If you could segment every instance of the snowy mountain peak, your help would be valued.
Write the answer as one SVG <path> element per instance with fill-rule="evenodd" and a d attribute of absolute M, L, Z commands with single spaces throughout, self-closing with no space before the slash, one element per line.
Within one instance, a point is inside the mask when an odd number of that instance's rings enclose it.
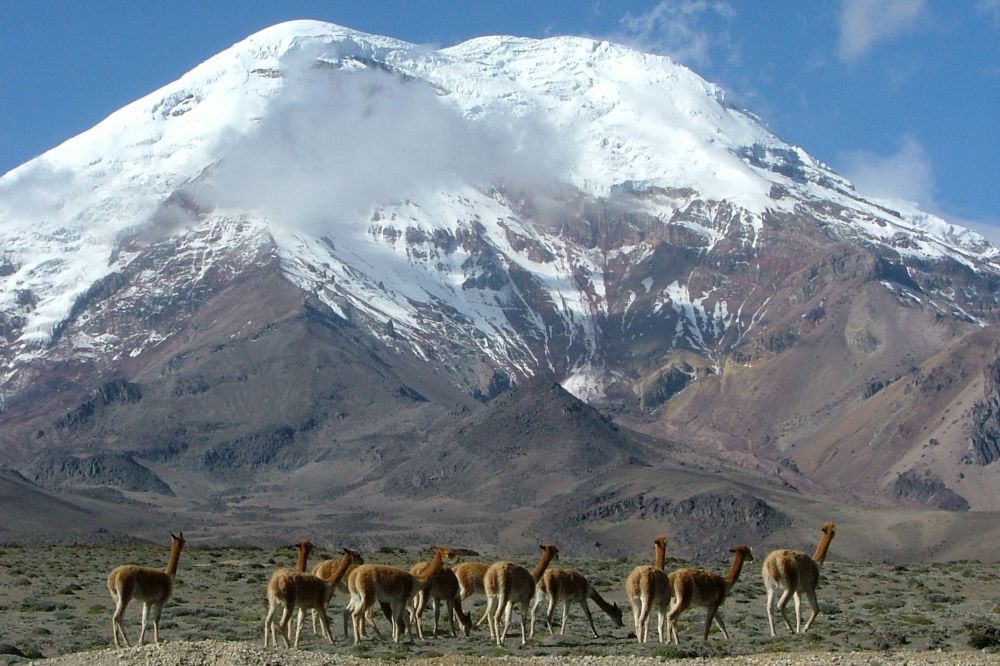
<path fill-rule="evenodd" d="M 891 253 L 901 261 L 951 261 L 976 271 L 997 272 L 997 251 L 977 235 L 917 210 L 859 198 L 845 179 L 765 129 L 753 116 L 727 104 L 720 89 L 667 58 L 585 38 L 482 37 L 439 51 L 316 21 L 290 21 L 256 33 L 70 140 L 0 178 L 0 330 L 6 340 L 0 390 L 16 394 L 35 362 L 88 355 L 111 364 L 169 340 L 181 323 L 109 333 L 97 328 L 117 308 L 133 307 L 142 294 L 192 288 L 228 275 L 276 256 L 286 276 L 332 311 L 427 359 L 455 353 L 454 373 L 473 376 L 482 362 L 513 378 L 551 370 L 581 395 L 600 396 L 613 372 L 610 336 L 663 324 L 671 330 L 667 346 L 702 355 L 714 366 L 757 326 L 769 297 L 745 276 L 790 228 L 810 236 L 801 246 L 843 242 Z M 965 311 L 952 291 L 940 291 L 938 308 Z M 701 276 L 709 265 L 730 267 L 731 275 Z M 656 258 L 668 246 L 678 253 L 672 264 Z"/>

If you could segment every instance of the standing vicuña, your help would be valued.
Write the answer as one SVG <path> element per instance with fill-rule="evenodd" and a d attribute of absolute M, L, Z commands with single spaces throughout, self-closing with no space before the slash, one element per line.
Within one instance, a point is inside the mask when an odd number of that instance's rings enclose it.
<path fill-rule="evenodd" d="M 674 601 L 667 618 L 668 634 L 676 645 L 678 642 L 676 624 L 677 617 L 685 610 L 692 605 L 705 607 L 707 612 L 704 628 L 703 641 L 707 641 L 709 630 L 714 620 L 726 639 L 729 639 L 719 608 L 738 579 L 745 561 L 753 561 L 752 552 L 748 546 L 740 545 L 731 550 L 734 555 L 734 561 L 728 573 L 724 576 L 703 569 L 687 568 L 674 571 L 670 575 L 673 591 Z"/>
<path fill-rule="evenodd" d="M 317 577 L 328 581 L 332 579 L 334 575 L 341 563 L 343 558 L 330 558 L 319 563 L 312 569 L 312 574 Z M 363 557 L 356 551 L 345 548 L 341 551 L 345 554 L 350 554 L 352 558 L 346 573 L 342 576 L 337 584 L 336 590 L 346 593 L 348 592 L 347 580 L 351 572 L 358 566 L 365 563 Z M 311 614 L 312 616 L 312 626 L 314 635 L 318 635 L 317 622 L 317 614 L 314 609 Z M 344 630 L 344 636 L 347 637 L 347 628 L 346 613 L 345 611 Z"/>
<path fill-rule="evenodd" d="M 329 581 L 317 577 L 309 573 L 289 572 L 285 575 L 273 576 L 267 587 L 268 611 L 264 621 L 264 645 L 268 646 L 268 636 L 270 628 L 271 643 L 276 645 L 272 620 L 278 602 L 284 606 L 280 622 L 281 634 L 286 647 L 290 647 L 288 635 L 292 613 L 297 609 L 299 613 L 295 639 L 293 647 L 297 648 L 299 644 L 304 610 L 313 610 L 318 615 L 323 635 L 333 644 L 326 609 L 337 585 L 357 556 L 353 551 L 344 548 L 344 554 L 337 568 L 332 574 Z"/>
<path fill-rule="evenodd" d="M 289 583 L 282 582 L 280 579 L 291 576 L 296 573 L 301 573 L 305 572 L 309 556 L 315 547 L 308 539 L 304 539 L 294 546 L 297 550 L 296 568 L 292 569 L 285 567 L 279 568 L 273 572 L 266 589 L 266 593 L 269 605 L 269 612 L 267 617 L 273 617 L 275 606 L 282 601 L 272 594 L 272 590 L 277 590 L 284 587 Z M 268 644 L 268 626 L 266 623 L 264 640 L 265 648 Z M 271 637 L 272 641 L 276 646 L 276 639 L 274 635 L 274 626 L 270 624 Z M 283 638 L 287 644 L 289 639 L 287 635 Z"/>
<path fill-rule="evenodd" d="M 433 547 L 435 555 L 430 565 L 419 574 L 412 574 L 399 568 L 385 565 L 366 564 L 358 567 L 352 574 L 350 580 L 352 617 L 354 629 L 355 643 L 359 642 L 364 632 L 365 616 L 377 601 L 385 611 L 388 606 L 393 626 L 393 640 L 398 643 L 407 628 L 405 610 L 414 595 L 428 585 L 432 579 L 443 566 L 445 558 L 454 559 L 458 556 L 452 549 L 444 547 Z"/>
<path fill-rule="evenodd" d="M 550 562 L 558 557 L 558 549 L 553 545 L 542 545 L 540 559 L 533 572 L 528 572 L 525 568 L 511 562 L 505 561 L 496 562 L 488 568 L 484 577 L 484 586 L 487 599 L 487 618 L 490 624 L 491 636 L 501 647 L 508 631 L 513 604 L 519 604 L 521 608 L 521 644 L 526 644 L 526 627 L 525 618 L 537 583 L 541 578 Z M 502 633 L 499 628 L 500 615 L 504 614 L 505 622 Z M 494 600 L 498 601 L 496 611 L 492 611 Z"/>
<path fill-rule="evenodd" d="M 546 622 L 551 635 L 553 634 L 552 617 L 557 604 L 562 604 L 562 621 L 560 635 L 565 634 L 569 603 L 574 602 L 580 604 L 596 639 L 598 635 L 588 603 L 588 599 L 592 599 L 612 620 L 617 627 L 623 627 L 622 612 L 616 603 L 611 605 L 597 592 L 584 575 L 573 570 L 561 568 L 548 568 L 536 586 L 535 600 L 531 608 L 531 623 L 530 636 L 534 636 L 535 610 L 541 601 L 542 595 L 547 596 L 549 600 L 546 613 Z"/>
<path fill-rule="evenodd" d="M 422 626 L 422 614 L 429 598 L 432 602 L 434 614 L 433 636 L 437 636 L 439 625 L 439 613 L 442 602 L 445 607 L 449 621 L 451 637 L 456 636 L 454 619 L 457 615 L 464 635 L 469 636 L 472 622 L 470 617 L 463 611 L 460 595 L 460 588 L 457 576 L 452 569 L 443 566 L 432 579 L 429 584 L 415 595 L 412 614 L 417 627 L 419 637 L 423 639 Z M 411 567 L 410 574 L 420 575 L 431 563 L 423 560 Z"/>
<path fill-rule="evenodd" d="M 148 615 L 151 610 L 154 642 L 158 644 L 158 624 L 163 606 L 172 594 L 172 579 L 176 572 L 181 550 L 185 542 L 182 531 L 179 535 L 171 534 L 172 540 L 171 551 L 165 571 L 133 565 L 122 565 L 115 568 L 109 575 L 107 581 L 107 588 L 116 604 L 112 619 L 113 638 L 116 647 L 120 647 L 119 634 L 126 647 L 130 645 L 121 622 L 124 611 L 133 597 L 143 601 L 142 621 L 139 644 L 143 644 Z"/>
<path fill-rule="evenodd" d="M 794 595 L 796 623 L 795 633 L 799 633 L 801 620 L 800 608 L 802 592 L 808 597 L 812 612 L 802 631 L 807 632 L 820 611 L 815 593 L 819 580 L 820 570 L 836 530 L 834 523 L 827 523 L 822 527 L 820 540 L 812 559 L 805 552 L 789 550 L 775 550 L 768 555 L 762 567 L 762 574 L 767 593 L 767 612 L 771 636 L 776 636 L 772 609 L 772 605 L 775 589 L 784 587 L 784 591 L 778 602 L 778 610 L 787 629 L 792 631 L 785 610 L 790 596 Z"/>
<path fill-rule="evenodd" d="M 625 589 L 632 608 L 636 638 L 639 643 L 646 643 L 648 636 L 648 627 L 651 611 L 655 607 L 658 614 L 658 632 L 659 642 L 663 644 L 663 625 L 670 605 L 672 590 L 668 576 L 664 571 L 666 537 L 661 535 L 654 540 L 654 565 L 641 565 L 634 568 L 625 581 Z"/>

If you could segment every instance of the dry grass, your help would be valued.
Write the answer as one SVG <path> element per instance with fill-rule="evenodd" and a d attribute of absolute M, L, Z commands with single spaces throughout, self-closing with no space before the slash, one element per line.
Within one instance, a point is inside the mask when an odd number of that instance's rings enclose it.
<path fill-rule="evenodd" d="M 566 637 L 550 637 L 540 616 L 535 638 L 522 650 L 516 628 L 503 649 L 491 646 L 485 626 L 467 638 L 439 637 L 398 645 L 374 638 L 356 647 L 342 637 L 339 611 L 345 600 L 336 596 L 331 617 L 337 644 L 332 647 L 304 629 L 303 649 L 389 659 L 449 655 L 641 655 L 668 658 L 681 656 L 860 650 L 970 650 L 970 638 L 982 647 L 1000 633 L 1000 583 L 991 564 L 971 562 L 898 566 L 870 563 L 841 563 L 827 560 L 819 593 L 822 614 L 809 635 L 789 635 L 780 627 L 778 639 L 769 638 L 758 564 L 750 564 L 722 609 L 733 640 L 727 642 L 714 630 L 706 646 L 698 638 L 705 611 L 693 608 L 680 617 L 681 646 L 662 646 L 654 642 L 640 647 L 632 638 L 631 613 L 626 609 L 626 628 L 613 630 L 609 619 L 592 606 L 601 638 L 592 639 L 581 611 L 572 608 Z M 162 567 L 168 553 L 160 546 L 114 547 L 77 546 L 32 547 L 2 546 L 0 554 L 0 642 L 15 645 L 25 654 L 50 656 L 109 647 L 112 602 L 105 588 L 106 573 L 117 564 L 128 562 Z M 269 573 L 277 566 L 293 565 L 294 551 L 223 548 L 189 548 L 182 555 L 173 597 L 162 612 L 161 635 L 167 641 L 214 639 L 228 641 L 260 641 L 265 610 L 264 590 Z M 624 578 L 637 562 L 618 560 L 576 560 L 564 558 L 558 564 L 586 572 L 602 595 L 628 609 L 622 586 Z M 420 554 L 366 553 L 366 560 L 408 566 L 425 556 Z M 133 642 L 138 635 L 140 604 L 131 604 L 126 615 L 126 629 Z M 477 619 L 485 602 L 475 597 L 471 609 Z M 720 561 L 712 568 L 723 573 L 728 563 Z M 690 564 L 669 560 L 668 569 Z M 425 614 L 424 626 L 429 636 L 430 616 Z"/>

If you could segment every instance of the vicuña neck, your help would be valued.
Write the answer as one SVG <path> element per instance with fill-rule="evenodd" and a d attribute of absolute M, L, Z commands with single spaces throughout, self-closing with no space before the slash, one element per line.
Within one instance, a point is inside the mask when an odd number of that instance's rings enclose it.
<path fill-rule="evenodd" d="M 821 536 L 821 538 L 814 555 L 813 554 L 813 559 L 817 564 L 822 565 L 824 562 L 833 537 L 831 532 L 824 531 Z"/>
<path fill-rule="evenodd" d="M 613 617 L 618 609 L 614 606 L 606 601 L 595 589 L 591 589 L 589 596 L 606 614 Z"/>
<path fill-rule="evenodd" d="M 665 567 L 665 543 L 662 541 L 656 541 L 654 544 L 655 551 L 654 560 L 654 568 L 663 571 Z"/>
<path fill-rule="evenodd" d="M 351 553 L 345 553 L 334 570 L 328 582 L 329 585 L 337 585 L 346 574 L 353 560 Z"/>
<path fill-rule="evenodd" d="M 182 542 L 178 540 L 174 540 L 172 544 L 171 551 L 165 571 L 167 575 L 173 577 L 175 574 L 178 566 L 180 554 L 182 547 Z"/>
<path fill-rule="evenodd" d="M 734 552 L 734 561 L 729 571 L 725 577 L 727 591 L 731 589 L 739 577 L 745 560 L 745 552 L 741 549 L 739 549 Z"/>
<path fill-rule="evenodd" d="M 301 573 L 306 571 L 310 548 L 310 544 L 304 542 L 299 544 L 298 549 L 298 556 L 296 568 L 296 571 Z"/>
<path fill-rule="evenodd" d="M 536 582 L 540 580 L 552 559 L 553 558 L 553 554 L 549 548 L 544 548 L 539 561 L 532 573 L 532 577 Z"/>
<path fill-rule="evenodd" d="M 425 585 L 443 568 L 444 560 L 444 551 L 440 549 L 435 549 L 435 555 L 429 566 L 424 569 L 421 573 L 416 575 L 416 578 Z"/>

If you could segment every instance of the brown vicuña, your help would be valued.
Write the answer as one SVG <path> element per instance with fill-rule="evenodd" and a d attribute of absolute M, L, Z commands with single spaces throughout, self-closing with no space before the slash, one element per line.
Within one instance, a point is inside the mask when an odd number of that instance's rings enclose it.
<path fill-rule="evenodd" d="M 534 570 L 530 572 L 520 565 L 507 561 L 500 561 L 493 564 L 487 569 L 484 578 L 484 587 L 487 598 L 487 612 L 492 638 L 501 647 L 508 631 L 513 604 L 519 604 L 521 609 L 521 643 L 526 645 L 526 615 L 537 584 L 551 561 L 558 558 L 558 549 L 553 545 L 542 545 L 540 559 Z M 502 633 L 499 628 L 500 615 L 504 614 L 505 622 Z M 493 612 L 494 600 L 498 603 Z"/>
<path fill-rule="evenodd" d="M 337 569 L 342 562 L 342 558 L 331 558 L 322 561 L 313 567 L 312 574 L 317 577 L 328 581 L 332 579 Z M 335 592 L 340 591 L 346 594 L 348 593 L 348 578 L 351 572 L 359 566 L 365 563 L 363 557 L 356 551 L 350 549 L 344 548 L 342 552 L 352 554 L 352 561 L 343 577 L 342 576 L 337 584 Z M 320 633 L 317 626 L 317 614 L 315 610 L 311 611 L 312 620 L 312 627 L 314 635 L 318 635 Z M 344 628 L 344 636 L 347 637 L 347 622 L 345 613 Z"/>
<path fill-rule="evenodd" d="M 795 615 L 796 619 L 795 633 L 799 633 L 801 624 L 801 594 L 805 594 L 813 611 L 801 632 L 808 631 L 819 612 L 816 590 L 819 580 L 820 568 L 824 562 L 831 542 L 836 532 L 834 523 L 827 523 L 821 529 L 821 536 L 815 554 L 810 558 L 805 552 L 789 550 L 775 550 L 768 555 L 762 567 L 762 575 L 767 594 L 766 601 L 768 618 L 771 636 L 776 636 L 772 607 L 774 593 L 777 588 L 785 589 L 778 602 L 778 608 L 785 626 L 791 632 L 791 627 L 786 615 L 786 607 L 790 597 L 794 596 Z"/>
<path fill-rule="evenodd" d="M 490 565 L 488 564 L 476 562 L 464 562 L 457 565 L 453 568 L 459 583 L 459 589 L 460 599 L 464 602 L 471 596 L 475 594 L 481 594 L 485 595 L 484 580 L 484 576 Z M 487 619 L 487 614 L 485 611 L 476 623 L 477 628 Z"/>
<path fill-rule="evenodd" d="M 185 542 L 182 531 L 179 535 L 171 535 L 172 541 L 170 555 L 165 570 L 129 565 L 117 566 L 108 576 L 107 587 L 116 605 L 112 619 L 112 628 L 115 647 L 120 647 L 119 635 L 126 646 L 130 646 L 121 621 L 125 610 L 133 597 L 143 602 L 141 629 L 139 639 L 139 646 L 143 644 L 148 615 L 152 616 L 154 643 L 158 643 L 158 626 L 163 606 L 172 594 L 172 579 L 176 572 L 181 551 Z"/>
<path fill-rule="evenodd" d="M 393 631 L 393 640 L 398 643 L 407 627 L 405 611 L 412 598 L 425 587 L 443 566 L 445 559 L 454 559 L 458 556 L 452 549 L 445 547 L 433 547 L 435 555 L 430 565 L 420 574 L 412 574 L 400 568 L 384 565 L 366 564 L 359 567 L 352 573 L 349 583 L 352 596 L 350 604 L 354 629 L 355 644 L 363 637 L 365 616 L 377 601 L 382 606 L 384 612 L 386 604 L 391 616 Z"/>
<path fill-rule="evenodd" d="M 668 635 L 677 645 L 676 620 L 681 613 L 692 605 L 705 607 L 707 612 L 704 628 L 703 641 L 707 641 L 709 630 L 714 620 L 726 639 L 730 639 L 723 619 L 719 612 L 719 608 L 738 579 L 744 563 L 753 560 L 751 549 L 747 546 L 741 545 L 732 549 L 734 560 L 729 572 L 724 576 L 703 569 L 687 568 L 674 571 L 669 576 L 673 591 L 674 600 L 667 617 Z"/>
<path fill-rule="evenodd" d="M 663 644 L 663 625 L 670 606 L 672 590 L 668 575 L 664 572 L 665 560 L 666 537 L 661 535 L 654 540 L 654 565 L 641 565 L 634 568 L 625 581 L 625 590 L 632 609 L 636 638 L 639 643 L 645 643 L 648 638 L 648 625 L 652 609 L 656 608 L 658 616 L 658 632 L 659 642 Z"/>
<path fill-rule="evenodd" d="M 292 546 L 297 550 L 296 568 L 292 569 L 285 567 L 279 568 L 273 572 L 266 588 L 269 608 L 268 618 L 273 616 L 273 608 L 282 601 L 276 597 L 271 596 L 270 591 L 285 587 L 287 583 L 280 581 L 281 578 L 289 577 L 296 573 L 304 573 L 309 559 L 314 546 L 307 538 Z M 268 646 L 268 625 L 265 624 L 264 644 Z M 276 643 L 272 624 L 271 629 L 271 639 Z M 287 644 L 289 640 L 288 635 L 283 638 Z"/>
<path fill-rule="evenodd" d="M 356 553 L 345 548 L 340 564 L 328 581 L 317 577 L 309 573 L 293 572 L 289 575 L 272 577 L 273 586 L 269 582 L 267 594 L 269 608 L 264 623 L 264 643 L 268 645 L 268 630 L 270 626 L 271 643 L 276 645 L 272 621 L 276 605 L 280 602 L 284 607 L 279 625 L 285 646 L 289 647 L 288 633 L 292 613 L 298 609 L 299 615 L 295 639 L 291 647 L 298 648 L 301 632 L 303 610 L 314 610 L 319 617 L 323 635 L 333 644 L 326 609 L 337 585 L 346 573 L 349 566 L 355 561 Z"/>
<path fill-rule="evenodd" d="M 535 599 L 531 608 L 531 623 L 530 636 L 534 637 L 535 611 L 544 595 L 548 598 L 546 621 L 550 634 L 553 634 L 552 617 L 557 604 L 562 604 L 562 619 L 560 635 L 565 635 L 569 602 L 578 603 L 582 608 L 595 638 L 599 637 L 587 600 L 592 599 L 612 620 L 616 627 L 623 627 L 622 612 L 617 603 L 608 603 L 596 590 L 584 575 L 574 570 L 562 568 L 548 568 L 536 585 Z"/>
<path fill-rule="evenodd" d="M 418 592 L 414 598 L 412 615 L 417 628 L 418 636 L 423 639 L 422 626 L 422 614 L 430 598 L 434 612 L 433 636 L 437 636 L 439 624 L 439 613 L 442 602 L 447 612 L 452 637 L 456 636 L 454 619 L 457 615 L 464 636 L 469 636 L 471 629 L 471 618 L 463 611 L 461 602 L 459 581 L 453 570 L 443 566 L 431 580 L 428 585 Z M 410 574 L 420 575 L 431 563 L 423 560 L 411 567 Z"/>
<path fill-rule="evenodd" d="M 353 568 L 345 579 L 349 596 L 349 600 L 343 611 L 343 628 L 345 637 L 347 637 L 349 630 L 348 628 L 353 616 L 353 601 L 358 597 L 355 593 L 357 586 L 357 568 Z M 364 629 L 366 625 L 371 627 L 379 638 L 383 638 L 382 634 L 374 620 L 374 607 L 369 608 L 365 616 L 365 622 L 362 626 L 362 632 L 361 637 L 366 639 L 367 635 Z M 379 604 L 385 618 L 391 622 L 391 610 L 388 604 Z"/>

